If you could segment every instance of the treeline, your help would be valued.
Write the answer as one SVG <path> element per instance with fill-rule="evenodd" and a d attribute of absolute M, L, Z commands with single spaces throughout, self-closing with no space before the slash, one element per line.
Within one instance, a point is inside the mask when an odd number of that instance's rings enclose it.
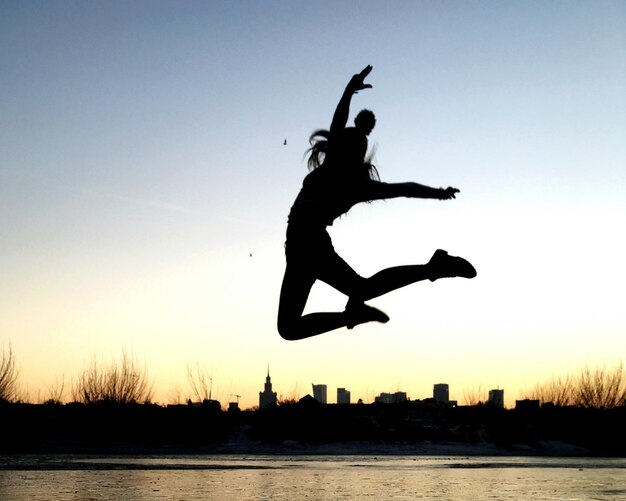
<path fill-rule="evenodd" d="M 626 372 L 622 364 L 612 367 L 604 367 L 600 366 L 595 368 L 584 367 L 580 372 L 562 376 L 555 376 L 548 380 L 538 384 L 532 389 L 526 392 L 525 398 L 539 401 L 543 404 L 550 403 L 559 407 L 577 407 L 595 409 L 611 409 L 624 406 L 626 402 Z"/>
<path fill-rule="evenodd" d="M 119 360 L 112 359 L 108 364 L 99 361 L 94 357 L 91 363 L 79 373 L 70 388 L 71 401 L 88 404 L 103 402 L 111 402 L 123 404 L 138 403 L 150 403 L 153 397 L 153 386 L 149 378 L 145 365 L 140 363 L 136 357 L 130 354 L 126 350 L 122 350 L 122 354 Z M 11 402 L 22 402 L 28 399 L 22 394 L 19 387 L 18 380 L 19 373 L 17 369 L 16 360 L 11 347 L 3 351 L 0 368 L 0 401 Z M 44 403 L 63 403 L 66 391 L 64 379 L 49 386 L 47 393 L 43 399 Z"/>
<path fill-rule="evenodd" d="M 57 404 L 67 402 L 66 395 L 69 394 L 69 401 L 86 404 L 92 404 L 105 402 L 121 404 L 152 403 L 154 396 L 153 384 L 145 364 L 140 362 L 137 357 L 124 349 L 118 359 L 113 359 L 108 362 L 99 361 L 95 356 L 87 367 L 80 371 L 67 388 L 64 377 L 49 385 L 41 403 Z M 0 402 L 29 402 L 29 397 L 19 387 L 19 373 L 12 347 L 3 350 L 0 365 Z M 186 400 L 202 401 L 211 399 L 212 375 L 200 364 L 186 367 L 189 387 Z"/>

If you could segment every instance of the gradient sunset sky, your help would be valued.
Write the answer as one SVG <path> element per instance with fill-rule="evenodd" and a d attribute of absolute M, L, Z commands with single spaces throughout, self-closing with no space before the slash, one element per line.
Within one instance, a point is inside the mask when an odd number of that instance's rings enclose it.
<path fill-rule="evenodd" d="M 590 365 L 623 363 L 626 352 L 626 4 L 622 1 L 521 2 L 349 1 L 148 1 L 0 1 L 0 348 L 11 346 L 20 370 L 20 383 L 32 402 L 44 399 L 50 385 L 64 377 L 66 389 L 95 356 L 106 362 L 126 348 L 145 363 L 161 404 L 188 397 L 187 365 L 201 364 L 214 376 L 214 395 L 225 403 L 240 394 L 242 407 L 256 405 L 269 364 L 275 391 L 286 398 L 311 393 L 310 383 L 327 383 L 331 403 L 339 386 L 368 401 L 381 392 L 406 391 L 412 399 L 430 397 L 433 383 L 448 382 L 452 399 L 476 389 L 504 388 L 508 405 L 539 381 Z M 391 322 L 337 331 L 299 342 L 282 341 L 275 329 L 287 214 L 307 171 L 304 155 L 311 131 L 328 127 L 336 104 L 349 78 L 369 63 L 375 68 L 367 80 L 374 86 L 353 98 L 352 115 L 365 106 L 377 114 L 377 126 L 370 137 L 382 179 L 460 188 L 456 201 L 396 200 L 358 206 L 330 228 L 336 250 L 365 277 L 387 266 L 425 263 L 438 247 L 471 260 L 478 270 L 478 278 L 419 283 L 370 302 L 390 315 Z M 346 298 L 321 283 L 312 292 L 308 311 L 343 310 Z"/>

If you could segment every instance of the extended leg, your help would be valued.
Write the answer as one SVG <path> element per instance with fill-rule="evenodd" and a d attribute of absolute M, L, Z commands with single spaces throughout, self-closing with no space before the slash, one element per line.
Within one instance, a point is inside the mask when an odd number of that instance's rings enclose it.
<path fill-rule="evenodd" d="M 429 271 L 427 265 L 405 265 L 381 270 L 366 280 L 363 289 L 350 297 L 364 301 L 383 295 L 389 292 L 429 278 Z"/>
<path fill-rule="evenodd" d="M 470 263 L 462 258 L 448 255 L 447 251 L 437 250 L 426 265 L 409 265 L 394 267 L 382 270 L 371 277 L 363 280 L 361 286 L 349 293 L 350 304 L 356 304 L 385 294 L 389 292 L 426 279 L 432 281 L 446 277 L 459 277 L 472 278 L 476 276 L 476 271 Z"/>

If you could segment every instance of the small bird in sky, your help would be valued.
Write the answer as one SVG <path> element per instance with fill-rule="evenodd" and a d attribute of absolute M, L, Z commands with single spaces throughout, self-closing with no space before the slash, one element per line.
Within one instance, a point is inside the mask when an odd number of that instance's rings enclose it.
<path fill-rule="evenodd" d="M 287 141 L 288 140 L 284 139 L 283 146 L 286 145 L 287 145 Z"/>

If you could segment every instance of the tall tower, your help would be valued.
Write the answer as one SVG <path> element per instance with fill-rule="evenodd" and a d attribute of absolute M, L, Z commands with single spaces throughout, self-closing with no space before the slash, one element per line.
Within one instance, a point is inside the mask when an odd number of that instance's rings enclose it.
<path fill-rule="evenodd" d="M 327 403 L 327 385 L 325 384 L 312 384 L 313 393 L 313 397 L 320 403 L 325 404 Z"/>
<path fill-rule="evenodd" d="M 350 404 L 351 395 L 349 391 L 344 388 L 337 388 L 337 404 Z"/>
<path fill-rule="evenodd" d="M 494 407 L 502 409 L 504 408 L 504 389 L 494 389 L 489 391 L 489 395 L 488 404 Z"/>
<path fill-rule="evenodd" d="M 449 385 L 444 383 L 434 384 L 433 391 L 433 397 L 435 401 L 441 403 L 448 404 L 450 403 L 449 398 Z"/>
<path fill-rule="evenodd" d="M 272 386 L 271 379 L 269 371 L 269 364 L 265 384 L 263 392 L 259 392 L 259 409 L 263 409 L 275 406 L 277 403 L 277 393 L 272 391 Z"/>

